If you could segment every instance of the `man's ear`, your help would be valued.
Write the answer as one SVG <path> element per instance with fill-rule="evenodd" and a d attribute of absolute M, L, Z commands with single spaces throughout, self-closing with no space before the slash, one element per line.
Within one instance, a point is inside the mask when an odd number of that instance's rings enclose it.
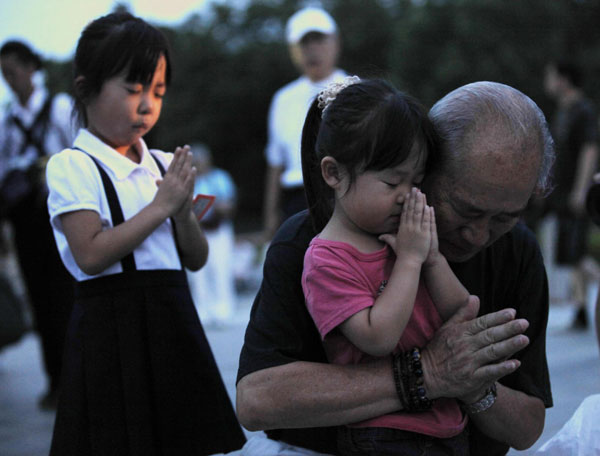
<path fill-rule="evenodd" d="M 338 163 L 334 158 L 330 156 L 325 156 L 321 161 L 321 173 L 323 178 L 327 185 L 333 189 L 338 189 L 342 182 L 344 174 L 343 166 Z"/>

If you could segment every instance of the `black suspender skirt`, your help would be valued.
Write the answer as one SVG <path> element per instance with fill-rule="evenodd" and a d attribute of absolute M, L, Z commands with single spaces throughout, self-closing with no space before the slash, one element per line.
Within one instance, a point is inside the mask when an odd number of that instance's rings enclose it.
<path fill-rule="evenodd" d="M 207 455 L 235 450 L 242 447 L 245 440 L 191 299 L 184 270 L 136 270 L 134 258 L 132 253 L 122 260 L 123 272 L 77 283 L 75 304 L 68 331 L 60 396 L 50 456 L 164 455 Z M 113 219 L 113 226 L 123 221 L 121 209 L 113 186 L 105 172 L 94 159 L 102 177 Z"/>

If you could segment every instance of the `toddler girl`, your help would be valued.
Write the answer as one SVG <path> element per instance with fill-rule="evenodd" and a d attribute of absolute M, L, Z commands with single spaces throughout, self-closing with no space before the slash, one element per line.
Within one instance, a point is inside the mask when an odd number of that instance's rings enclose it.
<path fill-rule="evenodd" d="M 397 350 L 411 352 L 411 358 L 395 367 L 397 386 L 405 392 L 400 398 L 405 411 L 371 419 L 340 430 L 339 449 L 342 454 L 354 454 L 353 442 L 365 437 L 365 427 L 369 439 L 380 443 L 373 452 L 379 454 L 393 454 L 395 450 L 388 440 L 402 440 L 402 432 L 408 431 L 444 439 L 461 438 L 466 419 L 455 400 L 437 400 L 432 406 L 422 386 L 418 346 L 424 346 L 443 322 L 468 300 L 468 293 L 453 274 L 446 260 L 439 252 L 434 212 L 418 188 L 425 175 L 427 160 L 434 160 L 435 147 L 432 127 L 422 107 L 413 99 L 380 80 L 360 80 L 355 76 L 327 88 L 310 107 L 303 133 L 303 156 L 314 157 L 304 163 L 304 176 L 320 175 L 320 180 L 307 184 L 307 191 L 316 191 L 319 208 L 310 208 L 313 213 L 326 213 L 332 204 L 333 212 L 324 229 L 311 242 L 305 256 L 302 284 L 307 306 L 323 339 L 324 347 L 330 362 L 342 364 L 367 362 L 377 357 L 389 356 Z"/>

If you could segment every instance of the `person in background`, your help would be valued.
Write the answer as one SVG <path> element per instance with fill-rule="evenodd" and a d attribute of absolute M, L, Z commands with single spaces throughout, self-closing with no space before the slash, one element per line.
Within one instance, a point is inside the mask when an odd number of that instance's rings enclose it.
<path fill-rule="evenodd" d="M 573 323 L 573 328 L 586 328 L 588 324 L 586 304 L 587 298 L 587 275 L 584 262 L 587 251 L 587 239 L 589 228 L 589 218 L 585 211 L 585 197 L 597 165 L 598 155 L 598 124 L 596 107 L 584 94 L 582 89 L 583 81 L 581 69 L 573 62 L 564 60 L 549 63 L 545 68 L 544 85 L 547 94 L 557 102 L 557 108 L 551 123 L 551 131 L 556 144 L 556 163 L 554 169 L 555 188 L 547 200 L 547 212 L 556 216 L 558 224 L 558 235 L 555 242 L 556 247 L 555 261 L 557 265 L 568 268 L 570 277 L 570 298 L 574 301 L 576 308 L 576 316 Z"/>
<path fill-rule="evenodd" d="M 53 95 L 41 84 L 36 83 L 42 64 L 40 57 L 26 44 L 20 41 L 6 41 L 0 49 L 0 66 L 3 76 L 14 97 L 0 115 L 0 213 L 11 225 L 17 259 L 34 318 L 35 327 L 40 337 L 45 370 L 48 378 L 48 389 L 39 402 L 41 409 L 54 409 L 57 402 L 65 334 L 73 302 L 73 281 L 60 259 L 52 233 L 46 201 L 48 193 L 44 176 L 45 165 L 49 157 L 71 144 L 73 135 L 71 119 L 72 99 L 65 93 Z"/>
<path fill-rule="evenodd" d="M 210 249 L 210 253 L 206 265 L 201 269 L 194 272 L 187 270 L 190 289 L 197 311 L 204 326 L 222 326 L 228 323 L 234 315 L 236 301 L 235 284 L 233 270 L 233 255 L 235 239 L 232 221 L 236 204 L 236 187 L 228 172 L 213 166 L 211 152 L 205 144 L 193 144 L 191 148 L 193 155 L 193 164 L 196 168 L 197 172 L 194 188 L 194 195 L 201 194 L 212 195 L 216 197 L 212 206 L 200 221 Z"/>
<path fill-rule="evenodd" d="M 305 116 L 314 97 L 330 83 L 341 80 L 347 74 L 336 67 L 340 51 L 340 45 L 337 26 L 333 18 L 324 10 L 320 8 L 309 7 L 298 11 L 290 17 L 286 25 L 286 37 L 292 61 L 301 73 L 300 77 L 281 88 L 275 94 L 271 102 L 268 118 L 268 142 L 265 150 L 267 165 L 264 200 L 264 241 L 269 241 L 282 221 L 306 207 L 303 185 L 300 152 L 300 142 Z"/>
<path fill-rule="evenodd" d="M 600 291 L 599 291 L 595 305 L 594 315 L 595 321 L 595 328 L 598 344 L 599 350 L 600 348 Z"/>
<path fill-rule="evenodd" d="M 586 199 L 586 210 L 592 221 L 596 226 L 600 226 L 600 172 L 593 175 L 593 184 L 588 191 Z M 600 350 L 600 289 L 599 290 L 596 299 L 594 314 L 595 331 L 598 342 L 598 347 Z M 597 282 L 600 288 L 600 268 L 596 267 L 589 270 L 591 278 Z"/>

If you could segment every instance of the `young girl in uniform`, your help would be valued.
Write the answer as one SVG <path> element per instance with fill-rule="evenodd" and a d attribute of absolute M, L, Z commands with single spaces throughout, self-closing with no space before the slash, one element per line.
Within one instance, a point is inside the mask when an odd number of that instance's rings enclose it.
<path fill-rule="evenodd" d="M 47 166 L 51 223 L 63 262 L 77 281 L 76 302 L 69 328 L 62 385 L 50 455 L 203 455 L 234 450 L 242 447 L 244 439 L 190 297 L 183 266 L 196 271 L 207 261 L 208 245 L 191 208 L 195 171 L 188 146 L 176 149 L 174 154 L 148 149 L 142 138 L 157 122 L 171 73 L 169 47 L 162 32 L 128 13 L 113 13 L 91 22 L 82 32 L 74 60 L 76 107 L 83 125 L 71 147 L 52 157 Z"/>
<path fill-rule="evenodd" d="M 304 176 L 313 176 L 306 185 L 307 192 L 312 192 L 318 207 L 309 208 L 315 214 L 332 213 L 322 232 L 312 240 L 305 256 L 302 284 L 307 306 L 323 339 L 324 347 L 330 362 L 343 364 L 367 362 L 377 357 L 389 356 L 394 362 L 395 380 L 404 411 L 375 418 L 339 430 L 338 448 L 341 454 L 359 454 L 367 449 L 360 444 L 367 441 L 373 454 L 406 454 L 404 431 L 447 440 L 450 448 L 467 445 L 463 430 L 466 420 L 455 400 L 429 401 L 423 388 L 418 347 L 425 345 L 442 323 L 467 301 L 468 293 L 453 274 L 446 260 L 439 252 L 434 212 L 418 188 L 424 177 L 427 160 L 434 159 L 435 147 L 432 127 L 422 107 L 414 100 L 380 80 L 359 80 L 355 75 L 322 91 L 309 110 L 303 133 Z M 410 353 L 405 357 L 391 357 L 397 351 Z"/>

